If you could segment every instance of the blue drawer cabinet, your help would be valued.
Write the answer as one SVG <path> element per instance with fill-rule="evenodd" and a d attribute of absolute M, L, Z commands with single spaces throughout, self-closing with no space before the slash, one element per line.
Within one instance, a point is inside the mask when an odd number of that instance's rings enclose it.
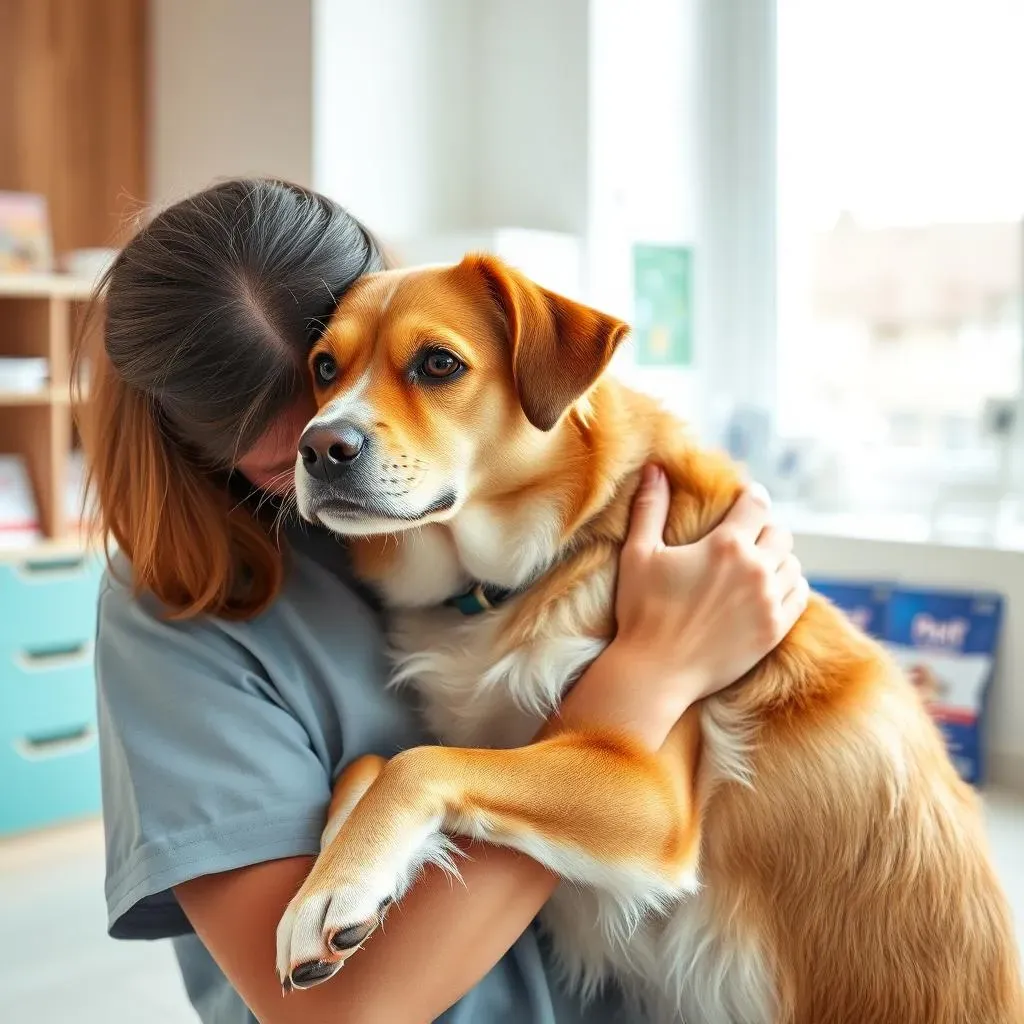
<path fill-rule="evenodd" d="M 0 562 L 0 652 L 61 650 L 93 638 L 96 614 L 96 600 L 102 568 L 101 560 L 91 556 L 60 557 L 31 559 L 18 562 Z"/>
<path fill-rule="evenodd" d="M 101 801 L 98 751 L 94 724 L 90 723 L 74 731 L 30 740 L 0 741 L 0 835 L 48 825 L 67 819 L 98 813 Z"/>
<path fill-rule="evenodd" d="M 79 645 L 70 653 L 50 654 L 30 659 L 20 654 L 0 665 L 0 742 L 65 733 L 95 720 L 95 694 L 93 668 L 93 648 L 90 640 Z"/>
<path fill-rule="evenodd" d="M 97 598 L 102 565 L 97 558 L 71 555 L 0 562 L 0 835 L 99 811 L 100 804 L 93 656 Z"/>

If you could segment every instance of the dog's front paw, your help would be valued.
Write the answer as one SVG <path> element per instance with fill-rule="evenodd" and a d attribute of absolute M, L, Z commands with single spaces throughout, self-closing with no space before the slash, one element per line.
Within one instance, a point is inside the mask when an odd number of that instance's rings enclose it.
<path fill-rule="evenodd" d="M 303 887 L 289 905 L 278 926 L 277 935 L 277 970 L 284 990 L 309 988 L 334 976 L 348 958 L 379 926 L 396 893 L 366 884 L 341 884 L 330 887 Z"/>
<path fill-rule="evenodd" d="M 285 912 L 277 930 L 277 970 L 283 987 L 304 989 L 329 979 L 378 927 L 390 905 L 402 897 L 426 863 L 435 864 L 458 879 L 459 875 L 453 857 L 459 852 L 434 821 L 425 827 L 402 829 L 389 837 L 376 836 L 377 855 L 358 859 L 352 852 L 357 845 L 344 831 L 324 852 L 310 875 Z"/>

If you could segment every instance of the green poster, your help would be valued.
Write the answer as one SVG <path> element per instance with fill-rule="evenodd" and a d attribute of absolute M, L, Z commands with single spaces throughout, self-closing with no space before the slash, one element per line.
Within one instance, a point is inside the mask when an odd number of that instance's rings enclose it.
<path fill-rule="evenodd" d="M 693 358 L 692 300 L 693 290 L 693 252 L 689 247 L 637 243 L 633 249 L 635 312 L 633 336 L 637 363 L 643 365 L 690 366 Z"/>

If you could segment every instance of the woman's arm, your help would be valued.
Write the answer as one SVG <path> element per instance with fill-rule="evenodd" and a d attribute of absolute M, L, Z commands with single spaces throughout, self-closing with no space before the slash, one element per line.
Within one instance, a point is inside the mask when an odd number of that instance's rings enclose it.
<path fill-rule="evenodd" d="M 464 886 L 430 867 L 389 916 L 386 927 L 331 982 L 306 991 L 294 991 L 285 998 L 276 977 L 274 937 L 280 917 L 312 866 L 313 858 L 290 858 L 200 878 L 179 886 L 174 892 L 200 937 L 255 1015 L 266 1024 L 312 1024 L 316 1022 L 402 1024 L 433 1020 L 474 985 L 492 968 L 522 933 L 553 891 L 558 879 L 532 860 L 504 848 L 475 845 L 460 866 Z"/>
<path fill-rule="evenodd" d="M 559 879 L 546 868 L 513 850 L 474 843 L 459 865 L 463 885 L 431 866 L 388 916 L 386 926 L 329 983 L 283 996 L 275 970 L 275 932 L 283 912 L 312 867 L 313 857 L 290 858 L 199 878 L 176 887 L 175 894 L 197 933 L 257 1018 L 268 1024 L 311 1024 L 315 1022 L 402 1024 L 433 1020 L 477 983 L 512 946 L 551 895 Z M 561 716 L 564 722 L 603 720 L 620 721 L 631 695 L 618 693 L 619 651 L 613 646 L 593 666 L 564 701 Z M 667 732 L 669 713 L 638 718 L 655 733 Z"/>
<path fill-rule="evenodd" d="M 280 916 L 312 866 L 311 857 L 279 860 L 187 882 L 174 890 L 197 933 L 258 1018 L 271 1024 L 353 1021 L 398 1024 L 432 1020 L 474 986 L 514 943 L 552 893 L 558 879 L 534 861 L 507 849 L 476 845 L 460 867 L 464 886 L 429 868 L 388 917 L 387 924 L 329 983 L 283 997 L 275 973 L 275 931 Z M 687 705 L 739 677 L 777 643 L 799 615 L 800 570 L 787 558 L 792 539 L 767 528 L 767 506 L 748 496 L 742 497 L 724 525 L 705 540 L 686 548 L 666 549 L 660 541 L 668 505 L 667 484 L 655 473 L 641 490 L 628 545 L 623 555 L 617 603 L 619 635 L 564 700 L 559 716 L 565 724 L 609 724 L 628 729 L 656 749 Z"/>

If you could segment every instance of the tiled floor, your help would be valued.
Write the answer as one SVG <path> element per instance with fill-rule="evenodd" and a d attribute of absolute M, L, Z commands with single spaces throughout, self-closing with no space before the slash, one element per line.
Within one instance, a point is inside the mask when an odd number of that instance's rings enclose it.
<path fill-rule="evenodd" d="M 171 950 L 165 943 L 119 943 L 105 937 L 102 889 L 103 856 L 101 835 L 97 823 L 86 823 L 0 844 L 0 1016 L 6 1024 L 115 1024 L 194 1024 L 195 1020 L 185 999 Z M 1018 937 L 1024 942 L 1024 798 L 994 792 L 985 799 L 996 860 L 1015 910 Z"/>

